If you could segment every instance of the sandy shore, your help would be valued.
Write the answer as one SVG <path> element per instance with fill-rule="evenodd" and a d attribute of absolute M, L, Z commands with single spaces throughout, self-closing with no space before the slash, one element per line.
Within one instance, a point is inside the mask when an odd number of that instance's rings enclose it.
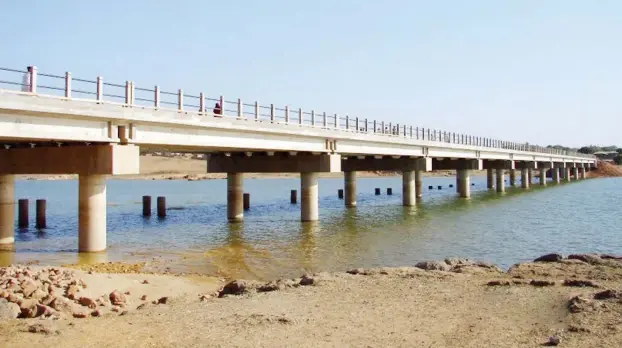
<path fill-rule="evenodd" d="M 213 174 L 207 173 L 207 162 L 203 160 L 173 157 L 140 156 L 140 175 L 126 175 L 114 176 L 115 179 L 136 180 L 201 180 L 222 179 L 226 178 L 226 174 Z M 62 180 L 77 179 L 77 175 L 19 175 L 17 179 L 28 180 Z M 247 178 L 299 178 L 299 173 L 249 173 L 244 176 Z M 378 177 L 399 175 L 399 173 L 383 172 L 361 172 L 358 177 Z M 423 174 L 426 176 L 454 176 L 454 171 L 438 171 Z M 343 173 L 322 173 L 319 177 L 343 177 Z M 471 175 L 483 175 L 485 171 L 476 171 Z"/>
<path fill-rule="evenodd" d="M 561 347 L 621 347 L 622 340 L 622 261 L 593 255 L 580 255 L 565 259 L 551 254 L 545 259 L 552 262 L 538 262 L 515 265 L 505 273 L 496 266 L 455 259 L 438 262 L 421 263 L 413 267 L 350 270 L 342 273 L 323 273 L 265 283 L 242 281 L 225 282 L 214 278 L 161 275 L 97 273 L 110 267 L 96 267 L 94 273 L 61 268 L 56 272 L 71 274 L 66 280 L 79 279 L 89 286 L 78 292 L 81 297 L 108 298 L 110 292 L 125 293 L 124 303 L 118 311 L 112 311 L 110 302 L 90 308 L 76 304 L 87 314 L 101 308 L 101 317 L 46 319 L 10 319 L 0 323 L 4 347 L 349 347 L 535 347 L 558 342 Z M 47 276 L 45 268 L 29 269 L 30 276 L 41 278 Z M 0 283 L 6 284 L 6 275 Z"/>

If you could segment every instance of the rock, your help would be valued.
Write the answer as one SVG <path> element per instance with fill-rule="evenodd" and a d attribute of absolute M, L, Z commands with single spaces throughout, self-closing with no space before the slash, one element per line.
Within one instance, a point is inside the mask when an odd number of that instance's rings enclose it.
<path fill-rule="evenodd" d="M 550 336 L 546 345 L 551 346 L 556 346 L 560 344 L 561 340 L 562 339 L 558 336 Z"/>
<path fill-rule="evenodd" d="M 307 275 L 303 275 L 300 280 L 299 284 L 302 286 L 304 286 L 313 285 L 315 282 L 314 278 Z"/>
<path fill-rule="evenodd" d="M 120 305 L 126 303 L 126 299 L 125 295 L 121 293 L 116 290 L 112 291 L 109 296 L 110 302 L 114 305 Z"/>
<path fill-rule="evenodd" d="M 553 286 L 555 285 L 555 281 L 543 280 L 531 280 L 530 285 L 538 287 Z"/>
<path fill-rule="evenodd" d="M 131 292 L 128 290 L 124 292 L 124 294 L 129 296 L 130 294 L 131 296 Z"/>
<path fill-rule="evenodd" d="M 116 306 L 113 306 L 111 309 L 112 312 L 119 312 L 120 308 Z"/>
<path fill-rule="evenodd" d="M 85 318 L 89 315 L 85 312 L 83 311 L 76 311 L 78 312 L 74 312 L 73 315 L 74 318 Z"/>
<path fill-rule="evenodd" d="M 601 286 L 590 280 L 581 280 L 571 279 L 567 279 L 563 281 L 563 286 L 576 287 L 589 287 L 598 288 Z"/>
<path fill-rule="evenodd" d="M 54 315 L 57 314 L 56 310 L 48 306 L 40 304 L 37 304 L 37 316 L 40 316 L 49 317 Z"/>
<path fill-rule="evenodd" d="M 10 293 L 6 300 L 13 303 L 19 303 L 22 299 L 21 297 L 16 294 L 12 293 Z"/>
<path fill-rule="evenodd" d="M 74 303 L 66 298 L 62 297 L 57 297 L 48 305 L 52 308 L 60 312 L 73 313 Z"/>
<path fill-rule="evenodd" d="M 218 296 L 220 298 L 226 295 L 241 295 L 247 293 L 253 289 L 257 287 L 255 283 L 244 280 L 235 280 L 228 283 L 219 291 Z"/>
<path fill-rule="evenodd" d="M 142 284 L 149 284 L 149 281 L 145 279 L 145 280 L 142 281 Z"/>
<path fill-rule="evenodd" d="M 110 303 L 109 302 L 103 295 L 102 297 L 100 297 L 95 300 L 96 304 L 96 305 L 101 306 L 106 306 Z"/>
<path fill-rule="evenodd" d="M 99 317 L 103 315 L 103 314 L 102 310 L 98 309 L 97 309 L 92 312 L 91 311 L 91 316 L 95 317 Z"/>
<path fill-rule="evenodd" d="M 558 262 L 562 260 L 563 258 L 563 256 L 559 254 L 555 253 L 550 253 L 552 254 L 547 254 L 539 257 L 534 260 L 533 262 Z"/>
<path fill-rule="evenodd" d="M 295 286 L 298 285 L 294 280 L 288 279 L 280 279 L 278 280 L 269 282 L 262 285 L 257 288 L 258 293 L 259 292 L 268 292 L 273 291 L 282 290 L 286 288 L 290 288 Z"/>
<path fill-rule="evenodd" d="M 593 296 L 596 300 L 617 299 L 622 299 L 622 291 L 618 290 L 616 290 L 609 289 L 597 293 Z"/>
<path fill-rule="evenodd" d="M 575 260 L 579 260 L 592 265 L 598 265 L 603 263 L 603 260 L 598 255 L 584 254 L 573 254 L 568 256 L 568 259 Z"/>
<path fill-rule="evenodd" d="M 58 334 L 59 332 L 55 325 L 50 322 L 39 322 L 41 323 L 36 323 L 29 326 L 28 328 L 28 332 L 32 333 L 53 334 Z"/>
<path fill-rule="evenodd" d="M 168 297 L 162 297 L 158 299 L 158 304 L 167 304 L 168 300 Z"/>
<path fill-rule="evenodd" d="M 29 298 L 38 288 L 37 284 L 33 281 L 31 280 L 27 280 L 22 283 L 21 288 L 22 286 L 22 292 L 25 298 Z"/>
<path fill-rule="evenodd" d="M 7 300 L 3 299 L 1 300 L 0 301 L 0 321 L 6 320 L 13 319 L 17 318 L 21 312 L 20 306 L 14 303 L 8 302 Z"/>
<path fill-rule="evenodd" d="M 506 280 L 493 280 L 495 281 L 490 281 L 486 284 L 489 286 L 509 286 L 511 285 L 510 281 Z"/>
<path fill-rule="evenodd" d="M 48 294 L 44 291 L 43 290 L 38 288 L 31 294 L 30 298 L 38 300 L 40 300 L 47 296 Z"/>
<path fill-rule="evenodd" d="M 65 292 L 65 296 L 70 299 L 72 300 L 76 300 L 78 298 L 77 293 L 80 291 L 78 286 L 74 284 L 75 285 L 69 285 L 66 290 Z"/>
<path fill-rule="evenodd" d="M 140 299 L 143 301 L 146 301 L 147 299 L 147 295 L 143 295 L 143 297 L 142 295 Z"/>
<path fill-rule="evenodd" d="M 0 291 L 0 298 L 5 299 L 9 296 L 10 293 L 6 290 L 2 290 L 4 291 Z"/>
<path fill-rule="evenodd" d="M 20 315 L 21 318 L 33 318 L 38 316 L 38 301 L 33 299 L 28 299 L 21 302 L 20 307 L 21 314 Z"/>
<path fill-rule="evenodd" d="M 423 269 L 427 271 L 435 270 L 442 271 L 449 271 L 451 268 L 451 266 L 444 262 L 434 261 L 422 261 L 424 262 L 419 262 L 414 266 L 417 268 Z"/>
<path fill-rule="evenodd" d="M 602 254 L 601 253 L 600 258 L 604 260 L 606 259 L 621 260 L 622 262 L 622 256 L 619 256 L 607 254 Z"/>
<path fill-rule="evenodd" d="M 80 297 L 78 301 L 80 305 L 88 307 L 92 309 L 96 308 L 97 306 L 96 301 L 91 298 L 87 297 Z"/>
<path fill-rule="evenodd" d="M 122 311 L 119 315 L 119 316 L 123 316 L 128 314 L 129 312 L 126 310 Z"/>
<path fill-rule="evenodd" d="M 148 303 L 142 303 L 141 305 L 137 306 L 137 308 L 135 309 L 140 310 L 146 308 L 148 308 L 146 307 L 150 304 Z"/>

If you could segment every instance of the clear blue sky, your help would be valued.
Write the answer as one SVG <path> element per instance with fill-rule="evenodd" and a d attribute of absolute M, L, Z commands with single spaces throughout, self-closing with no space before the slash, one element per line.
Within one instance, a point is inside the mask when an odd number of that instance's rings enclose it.
<path fill-rule="evenodd" d="M 208 94 L 294 107 L 376 119 L 544 145 L 620 144 L 622 104 L 622 1 L 540 0 L 371 1 L 359 0 L 327 0 L 301 1 L 283 0 L 231 1 L 189 0 L 167 1 L 143 0 L 69 1 L 5 1 L 0 11 L 0 66 L 18 68 L 36 64 L 41 72 L 60 73 L 71 71 L 74 77 L 93 78 L 100 74 L 108 82 L 134 81 L 139 86 L 151 87 L 156 84 L 171 92 L 181 87 L 190 94 L 204 91 Z"/>

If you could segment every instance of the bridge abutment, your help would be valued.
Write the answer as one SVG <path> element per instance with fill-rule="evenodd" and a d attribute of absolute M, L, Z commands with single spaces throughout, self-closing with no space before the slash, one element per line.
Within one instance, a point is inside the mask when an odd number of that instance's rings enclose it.
<path fill-rule="evenodd" d="M 0 175 L 0 250 L 5 249 L 13 249 L 14 243 L 15 219 L 15 175 L 5 175 Z"/>
<path fill-rule="evenodd" d="M 107 210 L 106 203 L 106 175 L 79 175 L 79 239 L 78 243 L 80 252 L 97 252 L 106 250 L 106 214 Z"/>

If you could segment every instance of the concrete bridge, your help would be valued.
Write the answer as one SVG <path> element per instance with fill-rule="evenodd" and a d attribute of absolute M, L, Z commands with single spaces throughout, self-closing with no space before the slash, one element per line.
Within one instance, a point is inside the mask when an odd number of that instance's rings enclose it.
<path fill-rule="evenodd" d="M 521 187 L 529 188 L 535 168 L 540 170 L 540 185 L 546 185 L 547 172 L 551 170 L 553 182 L 559 183 L 561 179 L 585 178 L 585 171 L 596 165 L 595 157 L 574 152 L 389 122 L 301 109 L 261 105 L 257 102 L 228 101 L 224 97 L 208 98 L 204 94 L 186 95 L 181 89 L 175 92 L 162 91 L 158 86 L 147 88 L 137 86 L 131 81 L 119 84 L 105 82 L 101 76 L 93 80 L 73 78 L 69 72 L 63 75 L 43 74 L 33 67 L 28 71 L 0 68 L 0 144 L 4 145 L 0 151 L 0 246 L 13 247 L 15 215 L 14 174 L 79 174 L 79 249 L 82 253 L 106 250 L 106 175 L 139 174 L 139 149 L 207 153 L 209 172 L 227 173 L 227 214 L 230 221 L 243 220 L 243 173 L 301 173 L 301 221 L 313 221 L 319 219 L 318 174 L 324 172 L 344 172 L 345 205 L 351 207 L 356 206 L 356 173 L 360 171 L 399 171 L 403 173 L 403 206 L 414 206 L 422 195 L 422 171 L 456 169 L 457 194 L 464 198 L 470 197 L 470 171 L 487 169 L 488 187 L 504 193 L 506 170 L 510 173 L 510 185 L 515 186 L 517 170 L 521 171 Z M 216 102 L 221 107 L 211 109 Z"/>

